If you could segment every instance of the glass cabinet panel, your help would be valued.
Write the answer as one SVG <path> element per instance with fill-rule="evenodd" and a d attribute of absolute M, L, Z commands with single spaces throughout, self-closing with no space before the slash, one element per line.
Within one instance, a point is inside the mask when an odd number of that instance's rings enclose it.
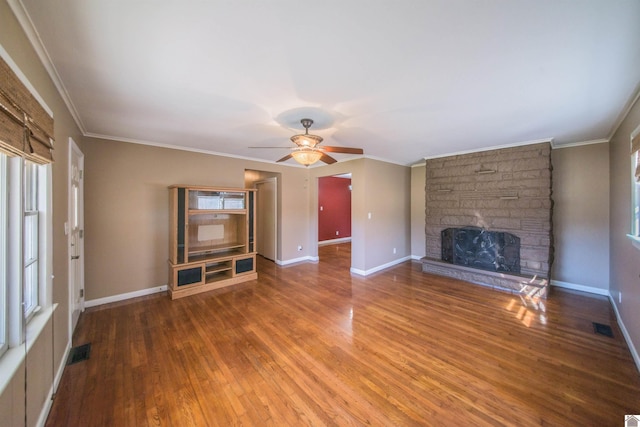
<path fill-rule="evenodd" d="M 214 191 L 192 190 L 189 193 L 189 210 L 245 210 L 245 192 Z"/>

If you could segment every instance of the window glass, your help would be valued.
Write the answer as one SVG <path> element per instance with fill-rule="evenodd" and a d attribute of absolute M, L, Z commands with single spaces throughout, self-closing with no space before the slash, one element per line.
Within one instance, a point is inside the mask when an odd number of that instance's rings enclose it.
<path fill-rule="evenodd" d="M 632 170 L 633 170 L 634 178 L 633 180 L 634 184 L 633 223 L 633 235 L 640 238 L 640 177 L 636 174 L 640 167 L 640 151 L 637 151 L 634 155 L 634 164 Z"/>
<path fill-rule="evenodd" d="M 38 187 L 38 165 L 25 160 L 24 167 L 24 193 L 23 244 L 24 263 L 23 282 L 24 313 L 27 318 L 33 314 L 38 305 L 39 285 L 38 263 L 39 247 L 39 234 Z"/>

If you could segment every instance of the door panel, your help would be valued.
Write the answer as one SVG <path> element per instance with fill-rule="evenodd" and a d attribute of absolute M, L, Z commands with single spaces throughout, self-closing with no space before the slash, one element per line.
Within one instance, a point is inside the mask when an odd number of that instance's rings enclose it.
<path fill-rule="evenodd" d="M 73 140 L 70 140 L 69 148 L 70 152 L 69 157 L 69 208 L 67 225 L 69 245 L 69 287 L 71 320 L 70 324 L 71 334 L 75 328 L 81 312 L 84 311 L 84 240 L 83 209 L 84 205 L 83 200 L 83 170 L 84 156 Z"/>
<path fill-rule="evenodd" d="M 257 190 L 257 207 L 256 217 L 257 253 L 266 258 L 275 261 L 277 257 L 277 181 L 275 177 L 267 180 L 256 182 L 255 186 Z"/>

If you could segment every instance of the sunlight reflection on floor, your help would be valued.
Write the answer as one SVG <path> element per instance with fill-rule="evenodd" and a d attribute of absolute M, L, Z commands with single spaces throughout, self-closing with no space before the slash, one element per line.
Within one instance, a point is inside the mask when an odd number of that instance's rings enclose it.
<path fill-rule="evenodd" d="M 547 325 L 546 306 L 543 300 L 539 298 L 531 298 L 526 296 L 518 295 L 519 298 L 512 298 L 507 305 L 506 308 L 509 312 L 514 312 L 516 318 L 522 322 L 526 327 L 530 327 L 537 317 L 541 325 Z"/>

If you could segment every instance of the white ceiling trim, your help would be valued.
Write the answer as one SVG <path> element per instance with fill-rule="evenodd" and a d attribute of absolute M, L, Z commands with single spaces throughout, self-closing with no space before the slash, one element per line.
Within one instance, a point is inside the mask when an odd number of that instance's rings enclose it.
<path fill-rule="evenodd" d="M 611 140 L 603 137 L 602 139 L 598 139 L 586 141 L 570 143 L 562 144 L 551 144 L 553 149 L 559 149 L 575 147 L 596 144 L 607 143 Z"/>
<path fill-rule="evenodd" d="M 146 141 L 111 136 L 92 133 L 85 133 L 84 136 L 94 138 L 135 144 L 177 150 L 224 157 L 233 158 L 270 164 L 275 164 L 276 162 L 263 159 L 241 156 L 225 153 L 188 147 L 169 144 L 158 143 Z M 294 163 L 281 163 L 282 166 L 295 167 L 304 167 L 304 166 L 296 162 Z"/>
<path fill-rule="evenodd" d="M 85 128 L 80 117 L 53 63 L 43 44 L 41 39 L 33 23 L 20 0 L 7 0 L 8 3 L 39 58 L 53 82 L 56 88 L 81 132 L 85 135 Z"/>
<path fill-rule="evenodd" d="M 630 98 L 626 105 L 621 111 L 608 137 L 607 138 L 607 142 L 612 139 L 624 120 L 628 115 L 633 107 L 640 98 L 640 82 L 636 87 L 634 94 Z"/>
<path fill-rule="evenodd" d="M 553 146 L 553 138 L 543 138 L 543 139 L 521 142 L 517 143 L 494 146 L 472 150 L 468 150 L 450 153 L 427 157 L 424 157 L 424 160 L 428 160 L 432 159 L 448 157 L 458 155 L 470 154 L 475 153 L 500 149 L 516 147 L 548 142 Z"/>

